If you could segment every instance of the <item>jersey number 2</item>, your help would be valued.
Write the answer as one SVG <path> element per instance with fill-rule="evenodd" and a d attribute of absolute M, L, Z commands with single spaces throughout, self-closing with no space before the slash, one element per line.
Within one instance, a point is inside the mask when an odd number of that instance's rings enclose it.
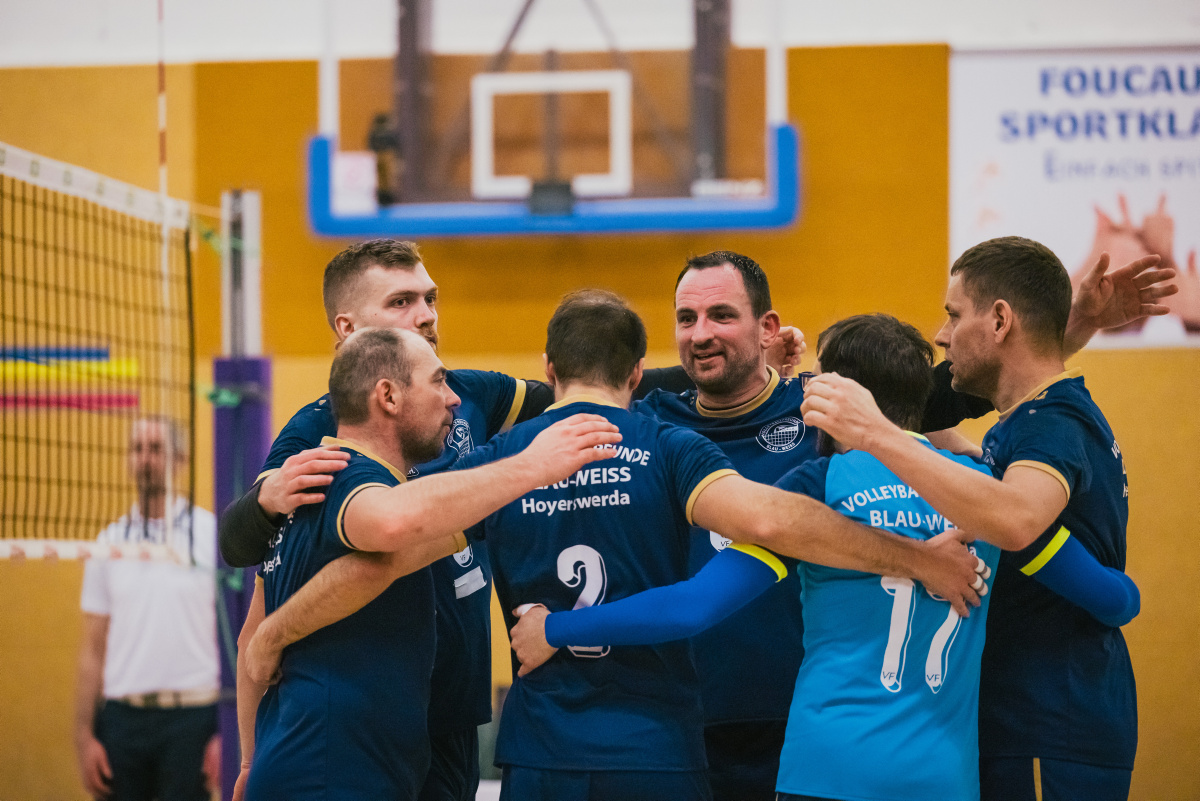
<path fill-rule="evenodd" d="M 599 552 L 587 545 L 578 544 L 562 550 L 557 561 L 557 573 L 560 580 L 569 588 L 581 587 L 581 591 L 573 608 L 579 609 L 601 604 L 605 598 L 607 580 L 604 561 Z M 585 647 L 581 646 L 568 646 L 568 650 L 577 657 L 594 658 L 602 657 L 609 653 L 610 646 Z"/>
<path fill-rule="evenodd" d="M 888 638 L 879 680 L 887 690 L 894 693 L 900 691 L 911 627 L 916 604 L 915 585 L 911 578 L 881 577 L 881 584 L 884 591 L 893 596 Z M 933 693 L 938 693 L 945 681 L 950 649 L 963 618 L 951 607 L 947 616 L 932 638 L 925 665 L 925 681 Z"/>

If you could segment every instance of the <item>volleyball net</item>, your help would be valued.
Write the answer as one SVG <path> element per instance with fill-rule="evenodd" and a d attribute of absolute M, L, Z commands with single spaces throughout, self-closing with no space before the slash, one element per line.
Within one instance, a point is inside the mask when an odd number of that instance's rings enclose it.
<path fill-rule="evenodd" d="M 153 556 L 164 542 L 128 541 L 100 548 L 95 541 L 100 531 L 130 512 L 139 492 L 128 461 L 134 423 L 148 418 L 163 423 L 166 457 L 165 483 L 170 510 L 182 500 L 190 506 L 194 493 L 195 381 L 188 204 L 0 143 L 0 540 L 0 557 L 82 557 Z M 165 537 L 191 536 L 171 529 L 191 517 L 166 514 Z"/>

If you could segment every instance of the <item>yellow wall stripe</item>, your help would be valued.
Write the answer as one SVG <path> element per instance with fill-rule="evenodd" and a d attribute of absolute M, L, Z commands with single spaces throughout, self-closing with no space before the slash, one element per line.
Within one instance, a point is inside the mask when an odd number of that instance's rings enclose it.
<path fill-rule="evenodd" d="M 1071 489 L 1066 479 L 1058 470 L 1051 466 L 1044 463 L 1031 460 L 1019 460 L 1010 464 L 1006 470 L 1016 467 L 1026 467 L 1039 470 L 1050 475 L 1060 482 L 1066 493 L 1068 502 L 1071 495 Z"/>
<path fill-rule="evenodd" d="M 762 562 L 774 570 L 777 576 L 777 582 L 785 579 L 788 574 L 787 568 L 775 554 L 757 545 L 738 543 L 732 543 L 729 548 L 746 554 Z"/>
<path fill-rule="evenodd" d="M 512 405 L 500 429 L 500 433 L 507 431 L 514 425 L 518 417 L 524 402 L 527 391 L 527 385 L 525 381 L 521 379 L 516 379 L 516 386 Z"/>
<path fill-rule="evenodd" d="M 0 377 L 9 381 L 72 381 L 99 378 L 135 379 L 140 376 L 138 360 L 129 358 L 104 361 L 78 361 L 56 360 L 43 363 L 20 360 L 0 360 Z"/>
<path fill-rule="evenodd" d="M 732 475 L 738 475 L 737 470 L 727 469 L 721 469 L 709 474 L 704 478 L 695 486 L 690 495 L 686 504 L 685 513 L 687 521 L 691 524 L 693 523 L 692 516 L 693 508 L 696 501 L 702 491 L 715 481 L 721 478 Z"/>
<path fill-rule="evenodd" d="M 376 482 L 368 482 L 360 485 L 356 487 L 348 494 L 339 510 L 336 520 L 336 528 L 337 534 L 342 543 L 352 550 L 359 550 L 347 537 L 344 530 L 344 515 L 352 499 L 353 499 L 365 489 L 377 487 L 388 489 L 388 485 Z"/>
<path fill-rule="evenodd" d="M 1070 536 L 1069 530 L 1061 526 L 1060 529 L 1041 553 L 1020 570 L 1026 575 L 1032 576 L 1047 564 L 1060 549 Z"/>

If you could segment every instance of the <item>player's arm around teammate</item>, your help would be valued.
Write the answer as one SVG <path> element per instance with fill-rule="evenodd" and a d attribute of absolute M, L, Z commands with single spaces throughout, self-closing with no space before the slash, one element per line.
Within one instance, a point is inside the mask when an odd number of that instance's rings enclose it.
<path fill-rule="evenodd" d="M 980 390 L 1002 411 L 1000 427 L 1026 432 L 1018 436 L 1017 459 L 999 463 L 988 453 L 1000 479 L 918 452 L 923 449 L 883 416 L 870 393 L 851 379 L 830 372 L 808 383 L 803 411 L 812 422 L 849 447 L 870 452 L 905 481 L 944 516 L 977 537 L 1009 551 L 1022 551 L 1047 536 L 1068 507 L 1073 489 L 1084 490 L 1089 480 L 1085 471 L 1069 469 L 1086 461 L 1085 442 L 1094 435 L 1080 423 L 1079 413 L 1053 399 L 1009 421 L 1020 405 L 1045 399 L 1048 389 L 1065 376 L 1063 335 L 1070 289 L 1058 259 L 1035 243 L 1009 246 L 1000 240 L 971 249 L 954 266 L 946 297 L 947 321 L 937 337 L 953 367 L 956 387 Z M 1119 627 L 1136 615 L 1141 603 L 1136 587 L 1120 570 L 1101 566 L 1064 527 L 1058 536 L 1038 548 L 1024 571 L 1083 608 L 1108 626 Z M 1029 249 L 1028 265 L 1045 266 L 1046 284 L 1025 290 L 1026 281 L 997 290 L 978 276 L 987 275 L 1003 284 L 1002 259 L 988 254 Z M 1086 567 L 1085 582 L 1060 567 L 1068 562 Z M 1104 257 L 1088 279 L 1103 275 Z M 1056 563 L 1050 571 L 1041 571 L 1051 561 Z M 1006 297 L 992 298 L 999 290 Z"/>
<path fill-rule="evenodd" d="M 377 553 L 376 561 L 341 559 L 330 564 L 261 625 L 245 651 L 249 677 L 263 683 L 274 675 L 282 648 L 361 609 L 399 577 L 462 549 L 461 531 L 504 504 L 537 487 L 554 483 L 593 461 L 611 457 L 614 451 L 599 447 L 620 441 L 616 427 L 594 415 L 575 415 L 545 430 L 523 453 L 479 468 L 433 475 L 389 489 L 380 487 L 363 490 L 346 510 L 344 518 L 347 536 L 357 550 Z"/>

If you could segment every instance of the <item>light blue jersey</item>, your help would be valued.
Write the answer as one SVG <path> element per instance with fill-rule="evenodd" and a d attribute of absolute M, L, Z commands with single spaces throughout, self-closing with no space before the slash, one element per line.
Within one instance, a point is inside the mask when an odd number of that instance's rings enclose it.
<path fill-rule="evenodd" d="M 979 798 L 978 763 L 978 699 L 980 670 L 989 595 L 967 620 L 912 579 L 887 577 L 800 563 L 805 658 L 798 675 L 788 721 L 777 788 L 780 792 L 851 801 L 954 801 Z M 814 496 L 851 519 L 905 536 L 926 540 L 952 526 L 870 454 L 854 451 L 830 458 L 811 461 L 787 474 L 776 486 Z M 978 541 L 972 548 L 995 571 L 1000 549 Z M 987 474 L 987 468 L 967 458 L 942 454 Z"/>

